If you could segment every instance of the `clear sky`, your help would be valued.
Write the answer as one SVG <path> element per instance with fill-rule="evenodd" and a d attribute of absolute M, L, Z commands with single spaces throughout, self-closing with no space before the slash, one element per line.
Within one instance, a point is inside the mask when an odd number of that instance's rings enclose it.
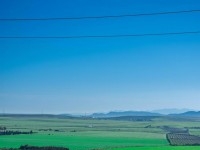
<path fill-rule="evenodd" d="M 91 39 L 0 39 L 0 113 L 4 112 L 9 113 L 79 113 L 104 112 L 112 110 L 149 110 L 165 108 L 187 108 L 200 110 L 200 34 L 194 34 L 192 35 L 179 35 L 148 37 L 99 38 Z M 190 13 L 169 15 L 118 18 L 112 19 L 65 20 L 55 21 L 14 21 L 6 22 L 0 21 L 0 36 L 59 36 L 94 35 L 131 34 L 195 31 L 200 31 L 200 12 L 196 13 Z M 93 16 L 159 12 L 162 11 L 174 11 L 183 10 L 200 9 L 200 0 L 194 0 L 93 0 L 50 0 L 46 1 L 36 0 L 0 0 L 0 18 L 31 18 Z"/>

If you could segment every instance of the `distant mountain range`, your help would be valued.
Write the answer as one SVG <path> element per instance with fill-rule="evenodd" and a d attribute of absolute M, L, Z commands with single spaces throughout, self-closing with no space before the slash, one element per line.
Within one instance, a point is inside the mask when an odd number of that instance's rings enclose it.
<path fill-rule="evenodd" d="M 177 116 L 190 117 L 200 117 L 200 111 L 189 111 L 187 112 L 186 112 L 178 114 L 168 114 L 171 116 Z"/>
<path fill-rule="evenodd" d="M 114 118 L 118 120 L 125 120 L 129 119 L 134 120 L 134 119 L 139 120 L 141 120 L 141 116 L 143 120 L 145 119 L 147 120 L 153 117 L 163 117 L 161 116 L 170 117 L 200 117 L 200 111 L 189 111 L 181 113 L 177 113 L 165 114 L 158 113 L 145 111 L 110 111 L 112 112 L 104 113 L 94 113 L 90 115 L 72 114 L 60 114 L 56 115 L 52 114 L 0 114 L 0 116 L 4 116 L 27 117 L 48 117 L 53 118 L 51 117 L 60 118 L 77 118 L 81 117 L 88 118 L 106 118 L 104 119 Z M 133 117 L 135 118 L 130 118 Z M 144 118 L 145 117 L 147 118 Z"/>
<path fill-rule="evenodd" d="M 96 118 L 106 118 L 115 117 L 130 116 L 162 116 L 161 114 L 157 113 L 148 112 L 144 111 L 127 111 L 117 112 L 111 111 L 113 112 L 105 113 L 93 113 L 91 116 L 91 117 Z"/>
<path fill-rule="evenodd" d="M 110 111 L 112 112 L 104 113 L 93 113 L 93 114 L 89 116 L 95 118 L 106 118 L 117 117 L 132 116 L 150 116 L 148 117 L 155 116 L 173 116 L 188 117 L 200 117 L 200 111 L 189 111 L 182 113 L 178 113 L 164 114 L 152 112 L 142 111 L 119 111 L 121 112 L 114 111 Z"/>
<path fill-rule="evenodd" d="M 168 109 L 162 109 L 154 110 L 151 112 L 158 113 L 165 115 L 172 114 L 177 114 L 184 113 L 190 111 L 195 111 L 191 109 L 182 108 L 184 109 L 170 108 Z"/>

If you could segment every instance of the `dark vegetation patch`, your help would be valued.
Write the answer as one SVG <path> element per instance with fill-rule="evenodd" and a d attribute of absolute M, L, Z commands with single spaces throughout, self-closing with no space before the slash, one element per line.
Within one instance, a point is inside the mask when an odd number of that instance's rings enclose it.
<path fill-rule="evenodd" d="M 170 144 L 170 145 L 177 146 L 193 146 L 200 145 L 200 137 L 188 134 L 183 134 L 173 133 L 169 133 L 165 135 L 167 136 L 166 137 L 167 139 Z"/>
<path fill-rule="evenodd" d="M 189 134 L 189 129 L 187 128 L 178 128 L 167 126 L 159 126 L 157 127 L 167 132 L 172 133 L 183 133 L 181 134 L 185 133 L 183 134 Z"/>
<path fill-rule="evenodd" d="M 32 130 L 28 132 L 26 132 L 22 131 L 24 132 L 20 131 L 10 131 L 0 132 L 0 135 L 11 135 L 24 134 L 32 134 L 37 132 L 33 132 Z"/>
<path fill-rule="evenodd" d="M 65 132 L 63 131 L 58 129 L 54 129 L 48 128 L 50 129 L 38 129 L 38 131 L 47 131 L 60 132 Z"/>
<path fill-rule="evenodd" d="M 22 145 L 24 146 L 20 146 L 19 148 L 4 148 L 0 150 L 69 150 L 69 148 L 61 147 L 48 146 L 44 147 L 32 146 L 26 145 Z"/>
<path fill-rule="evenodd" d="M 61 115 L 47 114 L 0 114 L 0 117 L 6 117 L 21 118 L 26 118 L 30 119 L 31 117 L 31 119 L 36 118 L 51 118 L 66 119 L 73 119 L 78 117 L 75 117 L 67 115 Z M 41 121 L 43 120 L 39 120 L 37 121 Z"/>
<path fill-rule="evenodd" d="M 200 127 L 186 127 L 189 129 L 200 129 Z"/>
<path fill-rule="evenodd" d="M 177 128 L 166 126 L 157 126 L 167 132 L 166 137 L 168 141 L 171 144 L 169 145 L 176 146 L 195 146 L 200 145 L 200 138 L 199 136 L 191 135 L 189 133 L 189 129 L 187 128 Z"/>
<path fill-rule="evenodd" d="M 32 130 L 27 132 L 23 131 L 15 131 L 7 130 L 7 128 L 5 127 L 1 127 L 0 125 L 0 136 L 3 135 L 11 135 L 24 134 L 32 134 L 37 132 L 33 132 Z"/>
<path fill-rule="evenodd" d="M 100 119 L 109 120 L 113 120 L 128 121 L 153 121 L 151 120 L 157 118 L 160 116 L 122 116 L 120 117 L 116 117 L 102 118 Z"/>

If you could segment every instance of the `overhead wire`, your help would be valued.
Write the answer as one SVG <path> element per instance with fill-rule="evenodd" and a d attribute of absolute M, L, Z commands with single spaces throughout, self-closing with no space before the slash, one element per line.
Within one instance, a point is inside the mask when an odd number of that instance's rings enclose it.
<path fill-rule="evenodd" d="M 124 34 L 106 35 L 86 35 L 68 36 L 0 36 L 0 39 L 65 39 L 92 38 L 111 38 L 130 37 L 135 37 L 154 36 L 159 36 L 176 35 L 195 34 L 199 34 L 200 32 L 200 31 L 186 31 L 184 32 L 175 32 L 157 33 L 151 33 L 133 34 Z M 159 15 L 176 14 L 200 12 L 200 9 L 195 9 L 193 10 L 188 10 L 172 11 L 160 12 L 148 13 L 130 14 L 114 15 L 96 16 L 75 17 L 56 18 L 0 18 L 0 21 L 34 21 L 61 20 L 71 20 L 90 19 L 94 19 L 113 18 L 134 17 L 150 16 Z"/>
<path fill-rule="evenodd" d="M 115 18 L 132 17 L 138 17 L 147 16 L 164 15 L 174 14 L 189 13 L 195 13 L 200 12 L 200 9 L 196 9 L 192 10 L 187 10 L 173 11 L 157 12 L 149 13 L 145 13 L 129 14 L 112 15 L 95 16 L 87 16 L 71 17 L 57 17 L 53 18 L 55 17 L 41 18 L 0 18 L 0 21 L 44 21 L 53 20 L 51 21 L 56 20 L 73 20 L 90 19 L 98 19 Z"/>
<path fill-rule="evenodd" d="M 200 32 L 200 31 L 189 31 L 185 32 L 174 32 L 158 33 L 152 33 L 136 34 L 124 34 L 108 35 L 85 35 L 81 36 L 83 35 L 75 36 L 0 36 L 0 39 L 73 39 L 90 38 L 112 38 L 129 37 L 137 37 L 154 36 L 163 36 L 174 35 L 178 35 L 195 34 L 199 34 Z"/>

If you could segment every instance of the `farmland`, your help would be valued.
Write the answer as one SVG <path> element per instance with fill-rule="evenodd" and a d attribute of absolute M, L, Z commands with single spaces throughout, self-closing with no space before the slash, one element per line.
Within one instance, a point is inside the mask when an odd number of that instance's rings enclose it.
<path fill-rule="evenodd" d="M 200 137 L 192 135 L 187 134 L 183 134 L 169 133 L 168 135 L 167 133 L 167 138 L 169 141 L 171 145 L 200 145 Z"/>
<path fill-rule="evenodd" d="M 162 117 L 154 118 L 152 120 L 138 121 L 133 120 L 133 121 L 110 120 L 86 118 L 60 118 L 48 116 L 30 116 L 32 117 L 24 116 L 0 116 L 0 126 L 5 126 L 9 131 L 13 131 L 28 132 L 33 131 L 33 134 L 4 135 L 0 136 L 0 148 L 17 148 L 21 146 L 26 144 L 34 146 L 56 146 L 69 148 L 71 150 L 88 150 L 92 149 L 125 150 L 129 150 L 133 149 L 140 150 L 146 149 L 149 150 L 153 149 L 158 150 L 164 149 L 169 150 L 195 150 L 199 149 L 199 146 L 181 146 L 175 147 L 170 145 L 166 138 L 167 131 L 163 130 L 162 126 L 163 127 L 169 126 L 174 130 L 179 128 L 180 131 L 184 131 L 185 127 L 191 129 L 191 134 L 198 135 L 200 130 L 200 129 L 196 127 L 200 127 L 200 121 L 197 119 L 178 119 Z"/>

